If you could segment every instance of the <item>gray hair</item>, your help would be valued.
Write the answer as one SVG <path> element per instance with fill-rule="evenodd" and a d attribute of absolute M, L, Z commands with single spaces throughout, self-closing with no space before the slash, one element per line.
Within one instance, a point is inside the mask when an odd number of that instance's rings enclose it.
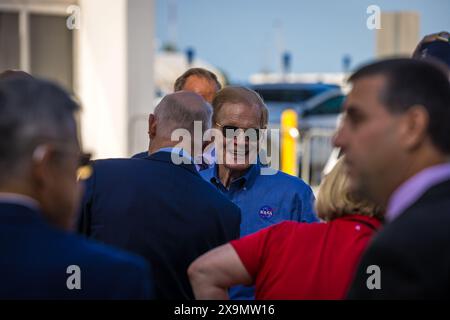
<path fill-rule="evenodd" d="M 40 144 L 56 141 L 66 143 L 76 134 L 76 124 L 74 118 L 74 113 L 79 107 L 64 90 L 54 84 L 43 80 L 27 78 L 0 79 L 0 181 L 12 176 L 20 170 L 24 164 L 28 163 L 35 148 Z"/>
<path fill-rule="evenodd" d="M 225 103 L 241 103 L 247 106 L 251 107 L 256 106 L 260 111 L 260 124 L 261 128 L 266 128 L 268 123 L 268 109 L 260 95 L 255 91 L 243 86 L 229 86 L 220 90 L 216 95 L 212 103 L 213 109 L 214 110 L 213 117 L 214 122 L 219 122 L 218 117 L 220 111 Z"/>
<path fill-rule="evenodd" d="M 166 95 L 161 101 L 155 109 L 155 116 L 159 123 L 157 130 L 157 135 L 167 138 L 170 138 L 173 131 L 177 129 L 187 129 L 192 136 L 194 136 L 194 121 L 200 121 L 204 130 L 211 128 L 212 107 L 200 96 L 192 92 L 180 91 L 175 93 Z"/>

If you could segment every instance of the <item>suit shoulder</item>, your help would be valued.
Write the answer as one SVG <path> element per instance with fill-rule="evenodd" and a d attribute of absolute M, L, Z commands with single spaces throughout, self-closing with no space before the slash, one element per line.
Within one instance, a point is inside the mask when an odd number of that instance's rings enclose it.
<path fill-rule="evenodd" d="M 143 299 L 154 298 L 154 276 L 151 267 L 142 257 L 90 240 L 78 235 L 66 234 L 65 244 L 68 249 L 64 254 L 66 263 L 77 265 L 81 271 L 83 279 L 86 297 L 99 297 L 111 299 Z"/>
<path fill-rule="evenodd" d="M 395 220 L 385 226 L 381 230 L 374 238 L 370 247 L 370 253 L 374 256 L 388 256 L 396 259 L 400 257 L 405 261 L 413 261 L 420 264 L 420 261 L 430 261 L 434 260 L 438 257 L 446 256 L 450 249 L 450 234 L 447 229 L 450 223 L 450 206 L 443 207 L 441 203 L 429 204 L 408 209 Z"/>
<path fill-rule="evenodd" d="M 421 204 L 412 207 L 408 209 L 383 229 L 383 236 L 388 241 L 393 240 L 406 246 L 439 240 L 445 240 L 443 239 L 450 240 L 450 235 L 448 227 L 450 224 L 450 199 L 431 203 Z"/>
<path fill-rule="evenodd" d="M 153 161 L 147 159 L 137 158 L 115 158 L 111 159 L 103 159 L 94 161 L 92 165 L 93 171 L 93 176 L 98 177 L 110 179 L 115 180 L 121 180 L 125 176 L 132 174 L 139 177 L 143 173 L 153 172 L 159 168 L 154 166 L 158 166 L 158 164 Z"/>
<path fill-rule="evenodd" d="M 140 158 L 112 158 L 108 159 L 102 159 L 96 160 L 92 162 L 92 166 L 97 169 L 99 168 L 118 167 L 123 167 L 135 165 L 141 163 L 143 163 L 144 159 Z"/>
<path fill-rule="evenodd" d="M 131 269 L 137 271 L 142 271 L 147 272 L 149 267 L 147 262 L 142 258 L 138 256 L 104 244 L 76 235 L 67 235 L 67 241 L 70 245 L 72 249 L 70 250 L 82 261 L 88 261 L 93 264 L 102 265 L 108 265 L 110 270 L 112 268 L 123 269 Z"/>
<path fill-rule="evenodd" d="M 134 159 L 139 158 L 143 158 L 148 157 L 149 153 L 148 155 L 148 151 L 144 151 L 133 155 L 131 158 Z"/>

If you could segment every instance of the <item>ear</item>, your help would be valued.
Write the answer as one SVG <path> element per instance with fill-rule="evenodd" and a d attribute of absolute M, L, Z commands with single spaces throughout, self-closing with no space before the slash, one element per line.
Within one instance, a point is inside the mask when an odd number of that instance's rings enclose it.
<path fill-rule="evenodd" d="M 423 142 L 427 140 L 427 131 L 429 123 L 429 117 L 428 113 L 425 108 L 421 105 L 417 105 L 410 107 L 410 109 L 404 113 L 403 117 L 402 126 L 402 136 L 403 144 L 407 150 L 412 150 L 416 149 L 421 146 Z"/>
<path fill-rule="evenodd" d="M 148 125 L 148 130 L 149 138 L 152 139 L 156 136 L 157 128 L 157 123 L 156 118 L 154 114 L 150 114 L 149 116 Z"/>
<path fill-rule="evenodd" d="M 38 202 L 47 201 L 45 200 L 47 189 L 51 180 L 54 179 L 54 173 L 52 169 L 52 154 L 51 147 L 47 145 L 40 145 L 34 150 L 30 167 L 30 172 L 35 190 L 37 191 L 35 197 L 36 195 Z"/>

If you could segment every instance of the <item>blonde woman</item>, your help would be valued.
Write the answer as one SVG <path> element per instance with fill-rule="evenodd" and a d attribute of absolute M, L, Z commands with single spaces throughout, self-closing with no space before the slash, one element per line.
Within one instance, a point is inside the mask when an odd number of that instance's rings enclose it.
<path fill-rule="evenodd" d="M 196 299 L 228 299 L 227 288 L 239 284 L 250 285 L 254 284 L 256 289 L 256 299 L 340 299 L 344 298 L 358 262 L 369 241 L 381 224 L 382 211 L 377 206 L 348 192 L 348 181 L 341 158 L 333 169 L 326 177 L 321 186 L 316 205 L 319 216 L 327 222 L 310 224 L 294 222 L 283 222 L 217 248 L 205 254 L 192 263 L 188 271 Z"/>

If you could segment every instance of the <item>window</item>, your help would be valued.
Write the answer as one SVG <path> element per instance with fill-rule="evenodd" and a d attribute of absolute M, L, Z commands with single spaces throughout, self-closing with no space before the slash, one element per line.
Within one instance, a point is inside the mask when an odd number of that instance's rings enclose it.
<path fill-rule="evenodd" d="M 73 93 L 74 71 L 74 57 L 73 48 L 74 36 L 73 31 L 68 29 L 66 25 L 67 14 L 67 7 L 71 4 L 75 4 L 76 0 L 21 1 L 8 0 L 0 2 L 0 72 L 10 69 L 19 69 L 30 73 L 35 76 L 49 79 L 58 83 L 69 91 Z"/>
<path fill-rule="evenodd" d="M 73 48 L 72 31 L 66 27 L 66 17 L 62 16 L 35 14 L 30 14 L 29 19 L 30 59 L 30 71 L 33 75 L 49 79 L 57 82 L 72 92 L 73 84 Z"/>
<path fill-rule="evenodd" d="M 320 104 L 311 109 L 305 111 L 303 115 L 304 116 L 325 115 L 339 114 L 342 110 L 342 106 L 345 98 L 345 96 L 339 96 L 328 99 Z"/>
<path fill-rule="evenodd" d="M 0 73 L 4 70 L 11 69 L 20 69 L 20 56 L 19 25 L 19 14 L 15 12 L 0 12 Z"/>

